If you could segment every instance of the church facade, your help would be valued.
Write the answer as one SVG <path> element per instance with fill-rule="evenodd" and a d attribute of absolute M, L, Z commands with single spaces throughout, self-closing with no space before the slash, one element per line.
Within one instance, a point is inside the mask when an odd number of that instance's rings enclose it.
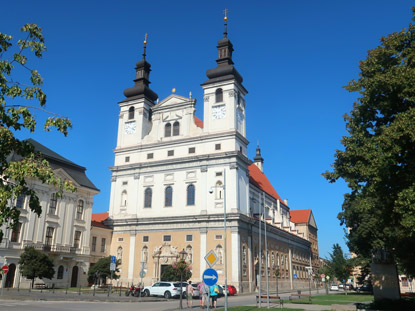
<path fill-rule="evenodd" d="M 233 45 L 227 36 L 226 23 L 224 37 L 218 41 L 218 51 L 217 66 L 207 71 L 207 79 L 202 85 L 204 92 L 203 102 L 204 116 L 203 122 L 195 116 L 196 99 L 172 94 L 159 102 L 157 94 L 149 87 L 150 64 L 146 60 L 146 40 L 142 59 L 137 63 L 135 85 L 124 91 L 125 99 L 119 103 L 120 109 L 117 142 L 114 165 L 110 168 L 112 172 L 109 217 L 104 223 L 113 229 L 111 253 L 120 259 L 120 280 L 123 284 L 143 282 L 146 286 L 160 280 L 163 269 L 177 261 L 180 251 L 185 250 L 187 262 L 191 264 L 192 280 L 200 282 L 204 270 L 208 267 L 204 258 L 209 251 L 214 250 L 218 258 L 215 268 L 219 276 L 219 284 L 225 284 L 225 233 L 227 250 L 227 282 L 236 286 L 240 292 L 254 291 L 258 284 L 257 274 L 261 276 L 264 283 L 268 272 L 271 288 L 276 286 L 275 271 L 280 271 L 279 288 L 292 288 L 309 287 L 307 269 L 313 261 L 312 243 L 296 228 L 296 224 L 290 221 L 290 211 L 287 202 L 281 199 L 263 172 L 263 160 L 259 147 L 253 162 L 247 157 L 246 119 L 247 91 L 243 85 L 243 79 L 232 61 Z M 224 233 L 224 208 L 227 215 L 227 229 Z"/>

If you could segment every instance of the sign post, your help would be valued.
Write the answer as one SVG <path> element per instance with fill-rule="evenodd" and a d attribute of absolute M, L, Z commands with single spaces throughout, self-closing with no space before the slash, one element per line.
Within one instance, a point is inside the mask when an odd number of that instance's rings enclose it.
<path fill-rule="evenodd" d="M 140 261 L 141 267 L 141 269 L 139 274 L 140 278 L 140 282 L 139 287 L 140 288 L 139 295 L 139 299 L 137 300 L 141 301 L 141 293 L 143 289 L 143 283 L 142 279 L 146 276 L 145 267 L 146 263 L 147 262 L 143 261 L 141 263 Z"/>
<path fill-rule="evenodd" d="M 217 271 L 211 268 L 208 268 L 203 272 L 202 279 L 205 284 L 210 287 L 216 284 L 218 280 L 218 276 Z M 210 297 L 210 289 L 208 292 L 208 308 L 207 310 L 209 311 Z"/>
<path fill-rule="evenodd" d="M 2 277 L 2 281 L 1 296 L 5 295 L 4 294 L 4 289 L 6 277 L 9 270 L 9 267 L 7 265 L 3 265 L 1 268 L 1 274 L 3 275 Z"/>
<path fill-rule="evenodd" d="M 108 290 L 107 296 L 109 296 L 112 291 L 112 285 L 113 273 L 116 269 L 116 258 L 115 256 L 111 256 L 110 270 L 111 272 L 110 284 Z"/>

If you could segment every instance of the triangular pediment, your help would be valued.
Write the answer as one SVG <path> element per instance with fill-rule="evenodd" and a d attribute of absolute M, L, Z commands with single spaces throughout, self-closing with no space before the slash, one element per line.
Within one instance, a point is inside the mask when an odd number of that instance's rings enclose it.
<path fill-rule="evenodd" d="M 154 111 L 168 109 L 174 108 L 172 109 L 178 108 L 182 109 L 184 107 L 182 106 L 190 105 L 194 105 L 195 103 L 195 99 L 190 98 L 181 96 L 175 94 L 171 94 L 171 95 L 161 101 L 152 108 L 153 110 Z"/>
<path fill-rule="evenodd" d="M 63 180 L 68 180 L 72 182 L 77 188 L 81 187 L 81 185 L 67 173 L 64 169 L 60 168 L 58 168 L 54 170 L 55 175 Z"/>

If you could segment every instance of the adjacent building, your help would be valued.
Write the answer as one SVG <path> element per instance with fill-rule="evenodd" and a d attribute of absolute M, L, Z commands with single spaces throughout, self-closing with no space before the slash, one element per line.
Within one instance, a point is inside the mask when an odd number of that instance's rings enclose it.
<path fill-rule="evenodd" d="M 29 186 L 37 192 L 42 209 L 40 217 L 30 210 L 27 199 L 23 196 L 17 198 L 15 204 L 20 210 L 20 217 L 19 224 L 14 231 L 3 226 L 4 237 L 0 245 L 0 261 L 9 266 L 9 271 L 6 276 L 5 287 L 29 287 L 30 281 L 20 276 L 18 261 L 21 254 L 26 246 L 32 246 L 36 249 L 46 252 L 54 261 L 55 269 L 55 275 L 53 279 L 36 280 L 34 284 L 59 287 L 87 285 L 87 274 L 90 258 L 90 246 L 89 248 L 93 199 L 99 191 L 86 175 L 86 168 L 78 165 L 65 158 L 32 139 L 27 140 L 34 146 L 36 152 L 40 152 L 49 163 L 55 174 L 61 178 L 71 180 L 77 188 L 77 192 L 71 193 L 65 192 L 61 197 L 56 194 L 57 190 L 52 186 L 42 183 L 38 180 L 32 179 L 27 180 Z M 19 160 L 19 155 L 12 155 L 10 161 Z"/>

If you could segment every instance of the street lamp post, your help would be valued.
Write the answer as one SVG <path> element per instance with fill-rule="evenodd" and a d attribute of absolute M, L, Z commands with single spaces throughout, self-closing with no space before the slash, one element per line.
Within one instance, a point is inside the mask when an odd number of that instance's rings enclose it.
<path fill-rule="evenodd" d="M 182 287 L 183 279 L 183 275 L 184 269 L 185 268 L 181 267 L 180 272 L 180 309 L 183 309 L 182 303 L 183 291 L 183 285 Z M 181 261 L 185 261 L 184 260 L 187 254 L 185 250 L 183 249 L 179 254 Z"/>
<path fill-rule="evenodd" d="M 328 285 L 330 277 L 331 276 L 326 276 L 327 281 L 326 282 L 326 295 L 328 295 L 328 289 L 329 283 Z"/>
<path fill-rule="evenodd" d="M 225 284 L 225 288 L 224 292 L 225 302 L 224 311 L 228 311 L 228 301 L 227 288 L 228 290 L 227 283 L 227 229 L 226 208 L 226 171 L 224 168 L 223 173 L 223 175 L 224 181 L 222 186 L 216 185 L 215 188 L 222 188 L 223 190 L 224 214 L 224 264 Z M 210 193 L 213 193 L 212 186 Z"/>

